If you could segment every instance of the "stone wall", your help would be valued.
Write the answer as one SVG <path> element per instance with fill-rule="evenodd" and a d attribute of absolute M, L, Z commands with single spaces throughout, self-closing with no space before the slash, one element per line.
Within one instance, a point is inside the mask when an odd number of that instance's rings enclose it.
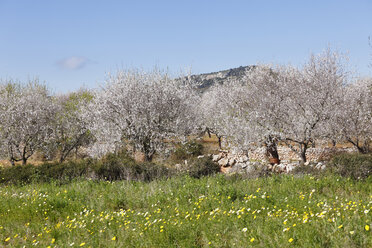
<path fill-rule="evenodd" d="M 354 148 L 344 148 L 326 147 L 321 148 L 308 148 L 306 154 L 308 162 L 317 162 L 329 159 L 331 155 L 339 153 L 350 152 L 354 152 L 358 151 Z M 278 149 L 279 156 L 281 161 L 285 161 L 290 162 L 295 161 L 299 161 L 300 157 L 294 152 L 290 148 L 282 146 L 279 146 Z M 250 160 L 259 161 L 265 161 L 268 159 L 266 155 L 266 150 L 263 146 L 252 150 L 249 150 L 248 154 Z"/>
<path fill-rule="evenodd" d="M 210 155 L 213 161 L 219 163 L 222 173 L 235 173 L 258 174 L 261 172 L 266 171 L 278 173 L 288 173 L 290 172 L 300 165 L 300 159 L 298 155 L 289 148 L 281 146 L 277 148 L 281 160 L 280 164 L 270 164 L 264 147 L 251 150 L 247 153 L 241 153 L 225 151 L 221 150 L 218 154 Z M 309 148 L 306 155 L 308 160 L 305 164 L 305 166 L 309 166 L 321 170 L 326 169 L 326 164 L 324 161 L 330 160 L 331 156 L 340 153 L 351 152 L 355 152 L 356 150 L 352 148 L 345 148 L 325 147 L 323 148 Z"/>

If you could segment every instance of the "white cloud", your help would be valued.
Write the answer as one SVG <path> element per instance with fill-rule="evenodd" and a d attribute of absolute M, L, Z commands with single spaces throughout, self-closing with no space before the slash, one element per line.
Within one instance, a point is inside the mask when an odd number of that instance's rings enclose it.
<path fill-rule="evenodd" d="M 90 61 L 89 59 L 85 57 L 73 56 L 61 60 L 57 62 L 57 65 L 61 67 L 62 68 L 72 70 L 77 70 L 82 68 L 86 66 Z"/>

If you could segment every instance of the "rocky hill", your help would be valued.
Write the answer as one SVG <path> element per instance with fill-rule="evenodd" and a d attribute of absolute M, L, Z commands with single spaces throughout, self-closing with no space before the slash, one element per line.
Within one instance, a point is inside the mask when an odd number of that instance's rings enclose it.
<path fill-rule="evenodd" d="M 200 74 L 191 76 L 191 79 L 199 84 L 198 88 L 203 91 L 207 90 L 209 87 L 217 83 L 221 84 L 225 81 L 229 79 L 239 79 L 244 76 L 245 72 L 250 70 L 254 68 L 256 66 L 241 66 L 241 67 L 215 72 Z"/>

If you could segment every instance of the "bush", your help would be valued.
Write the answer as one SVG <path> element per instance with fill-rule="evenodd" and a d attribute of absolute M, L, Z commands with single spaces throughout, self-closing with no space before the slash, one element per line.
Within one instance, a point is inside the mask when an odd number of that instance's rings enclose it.
<path fill-rule="evenodd" d="M 144 181 L 148 182 L 156 179 L 167 178 L 171 176 L 173 171 L 170 169 L 164 166 L 146 162 L 144 163 L 140 163 L 135 165 L 135 179 L 137 180 Z"/>
<path fill-rule="evenodd" d="M 151 163 L 146 162 L 142 163 L 136 163 L 126 152 L 122 152 L 118 154 L 109 154 L 100 160 L 96 162 L 93 166 L 94 172 L 98 179 L 114 181 L 115 180 L 125 180 L 150 181 L 161 178 L 170 176 L 171 174 L 170 170 L 164 166 L 158 165 Z"/>
<path fill-rule="evenodd" d="M 35 177 L 37 174 L 37 170 L 35 166 L 31 165 L 21 166 L 23 165 L 17 165 L 15 166 L 3 168 L 0 171 L 0 182 L 3 183 L 21 184 L 28 183 L 32 182 Z"/>
<path fill-rule="evenodd" d="M 220 166 L 209 158 L 205 157 L 206 158 L 194 158 L 189 160 L 187 165 L 182 170 L 192 177 L 197 178 L 204 176 L 212 175 L 218 173 L 220 170 Z"/>
<path fill-rule="evenodd" d="M 86 178 L 112 181 L 117 180 L 127 180 L 150 181 L 162 178 L 172 176 L 172 171 L 166 167 L 150 163 L 141 163 L 137 164 L 125 151 L 116 154 L 111 153 L 98 160 L 89 159 L 76 161 L 70 161 L 63 163 L 45 163 L 38 166 L 28 165 L 24 166 L 20 165 L 4 168 L 0 167 L 0 183 L 6 183 L 17 184 L 34 182 L 49 182 L 53 180 L 66 181 L 70 181 L 76 178 Z"/>
<path fill-rule="evenodd" d="M 294 175 L 308 175 L 319 176 L 325 173 L 323 172 L 325 171 L 315 168 L 315 166 L 312 166 L 300 164 L 300 165 L 295 167 L 290 173 Z"/>
<path fill-rule="evenodd" d="M 332 171 L 337 173 L 345 177 L 350 177 L 354 179 L 364 179 L 370 176 L 372 171 L 372 154 L 341 154 L 333 157 L 328 166 Z"/>
<path fill-rule="evenodd" d="M 83 177 L 87 177 L 88 173 L 91 169 L 89 167 L 93 160 L 81 160 L 79 161 L 70 161 L 63 163 L 45 163 L 37 167 L 37 180 L 39 181 L 48 182 L 52 180 L 67 180 L 69 181 L 75 178 Z"/>
<path fill-rule="evenodd" d="M 123 151 L 117 154 L 111 153 L 105 156 L 100 160 L 95 162 L 92 167 L 95 175 L 98 179 L 108 180 L 110 181 L 126 179 L 131 179 L 135 172 L 134 168 L 135 162 L 125 151 Z"/>
<path fill-rule="evenodd" d="M 203 154 L 203 145 L 194 141 L 190 141 L 177 147 L 174 153 L 175 159 L 178 160 L 185 160 L 189 158 L 195 157 Z"/>

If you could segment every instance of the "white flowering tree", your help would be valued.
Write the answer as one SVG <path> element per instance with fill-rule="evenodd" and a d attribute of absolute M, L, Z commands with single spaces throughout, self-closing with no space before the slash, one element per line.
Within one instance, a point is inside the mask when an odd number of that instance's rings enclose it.
<path fill-rule="evenodd" d="M 112 151 L 118 146 L 122 145 L 125 140 L 136 149 L 144 153 L 146 160 L 150 161 L 156 151 L 162 148 L 166 139 L 170 139 L 191 134 L 195 127 L 196 118 L 194 110 L 199 101 L 199 97 L 197 93 L 194 89 L 191 82 L 187 80 L 173 80 L 165 73 L 155 70 L 151 72 L 131 71 L 120 71 L 115 75 L 109 77 L 105 85 L 94 93 L 94 102 L 87 107 L 85 111 L 90 117 L 90 128 L 97 139 L 96 145 L 105 151 Z"/>
<path fill-rule="evenodd" d="M 352 144 L 360 153 L 367 153 L 371 151 L 372 133 L 372 79 L 368 78 L 359 79 L 354 83 L 347 86 L 344 98 L 344 103 L 339 107 L 341 109 L 338 120 L 338 129 L 340 132 L 341 138 Z"/>
<path fill-rule="evenodd" d="M 291 89 L 287 87 L 286 82 L 299 77 L 299 72 L 297 69 L 287 66 L 282 66 L 274 67 L 270 65 L 260 65 L 255 68 L 255 70 L 248 72 L 243 80 L 245 83 L 245 94 L 243 95 L 245 99 L 243 102 L 247 113 L 249 113 L 249 118 L 253 127 L 250 129 L 255 133 L 256 143 L 260 144 L 264 144 L 267 150 L 267 154 L 274 158 L 279 159 L 279 155 L 277 149 L 278 142 L 284 139 L 283 126 L 288 125 L 287 120 L 288 100 Z"/>
<path fill-rule="evenodd" d="M 343 90 L 348 80 L 348 73 L 342 56 L 336 52 L 327 49 L 324 53 L 317 56 L 312 56 L 307 64 L 303 67 L 299 76 L 295 76 L 284 82 L 290 94 L 286 98 L 286 108 L 283 109 L 285 118 L 282 127 L 282 133 L 283 141 L 294 151 L 298 154 L 303 162 L 306 162 L 306 152 L 309 147 L 317 139 L 322 139 L 330 137 L 333 133 L 333 126 L 336 125 L 336 118 L 340 109 L 339 107 L 343 102 Z"/>
<path fill-rule="evenodd" d="M 53 102 L 55 106 L 53 120 L 52 124 L 53 134 L 49 142 L 49 146 L 50 152 L 57 152 L 61 164 L 74 150 L 77 154 L 78 149 L 83 146 L 87 146 L 92 140 L 92 136 L 87 127 L 87 123 L 82 114 L 82 109 L 93 100 L 93 96 L 89 91 L 83 90 L 65 95 L 60 95 L 55 97 Z"/>
<path fill-rule="evenodd" d="M 312 56 L 307 64 L 302 68 L 296 68 L 289 66 L 281 66 L 275 67 L 267 65 L 258 66 L 246 74 L 241 83 L 233 82 L 228 83 L 218 89 L 225 96 L 216 100 L 216 107 L 219 100 L 223 110 L 221 118 L 217 117 L 219 128 L 223 133 L 242 147 L 257 144 L 265 143 L 268 151 L 274 159 L 279 157 L 276 147 L 279 141 L 283 142 L 300 156 L 302 161 L 306 163 L 306 152 L 316 139 L 330 137 L 332 128 L 335 124 L 339 109 L 338 105 L 342 104 L 343 90 L 347 80 L 347 73 L 341 58 L 339 54 L 333 52 L 328 49 L 325 53 L 318 56 Z"/>
<path fill-rule="evenodd" d="M 227 83 L 224 85 L 216 84 L 211 87 L 205 92 L 203 94 L 201 98 L 201 102 L 197 111 L 199 118 L 199 124 L 202 130 L 205 130 L 211 137 L 211 133 L 215 134 L 218 139 L 219 147 L 221 150 L 222 146 L 221 142 L 224 135 L 224 130 L 223 130 L 226 125 L 227 118 L 225 110 L 227 109 L 225 103 L 230 101 L 229 100 L 230 95 L 227 94 L 231 91 L 226 91 L 228 88 Z"/>
<path fill-rule="evenodd" d="M 38 80 L 30 80 L 27 84 L 23 84 L 9 80 L 0 84 L 0 156 L 9 160 L 12 165 L 21 160 L 22 164 L 26 164 L 28 159 L 38 150 L 44 148 L 52 132 L 51 125 L 52 107 L 50 94 L 46 87 L 38 82 Z"/>

